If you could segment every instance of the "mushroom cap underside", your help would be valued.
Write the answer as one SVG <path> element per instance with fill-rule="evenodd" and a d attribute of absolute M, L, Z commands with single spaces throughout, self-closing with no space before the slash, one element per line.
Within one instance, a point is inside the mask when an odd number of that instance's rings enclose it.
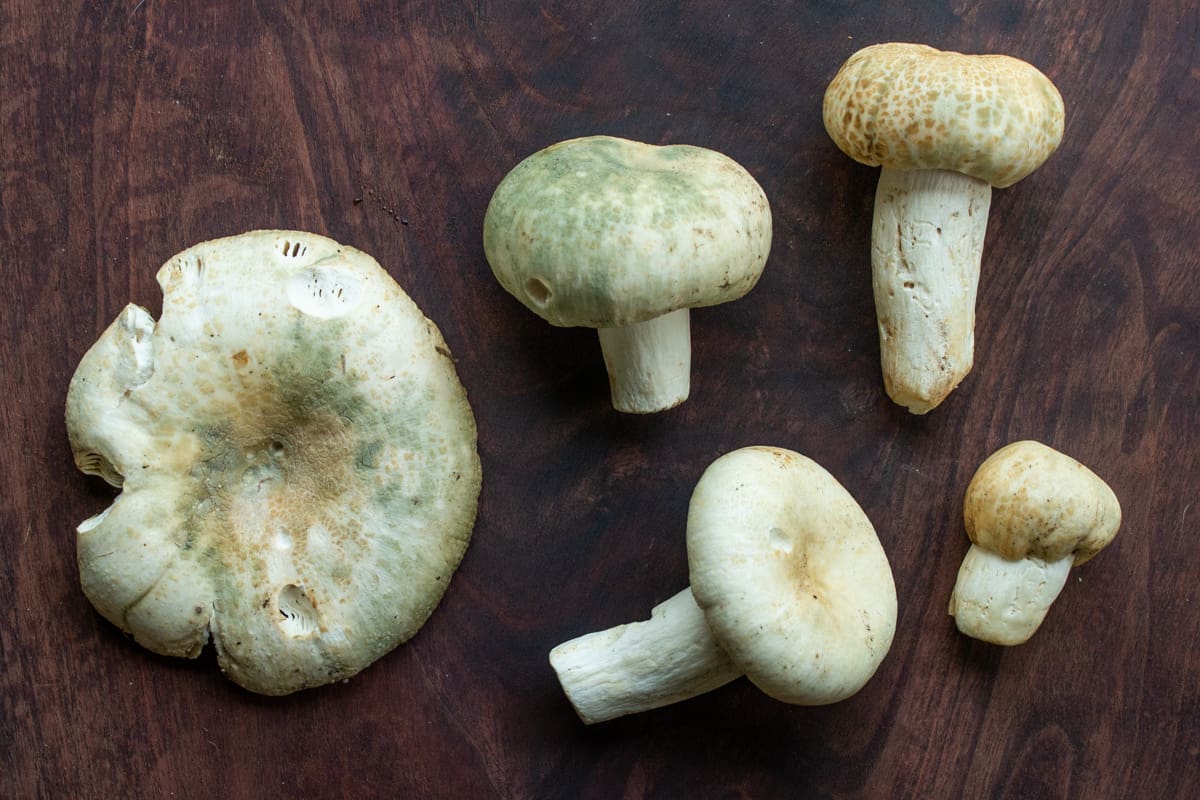
<path fill-rule="evenodd" d="M 197 245 L 172 258 L 157 274 L 165 295 L 160 321 L 131 304 L 85 355 L 70 385 L 66 423 L 78 466 L 123 488 L 111 507 L 79 526 L 78 557 L 83 587 L 98 611 L 158 653 L 195 657 L 211 636 L 222 668 L 235 682 L 260 693 L 282 694 L 351 676 L 414 634 L 437 605 L 471 537 L 480 485 L 474 418 L 439 331 L 370 256 L 323 237 L 301 232 L 259 231 Z"/>
<path fill-rule="evenodd" d="M 709 149 L 686 145 L 655 146 L 607 136 L 594 136 L 560 142 L 533 154 L 512 169 L 495 190 L 485 217 L 483 235 L 485 254 L 499 283 L 532 311 L 558 326 L 612 327 L 641 322 L 681 308 L 708 306 L 737 299 L 752 289 L 760 277 L 771 247 L 772 225 L 768 199 L 755 179 L 732 159 Z"/>
<path fill-rule="evenodd" d="M 1064 103 L 1055 85 L 1031 64 L 1005 55 L 968 55 L 943 51 L 921 44 L 887 43 L 869 46 L 851 55 L 828 86 L 822 106 L 826 130 L 841 150 L 860 163 L 903 170 L 942 169 L 964 173 L 1000 188 L 1014 184 L 1039 167 L 1057 148 L 1063 136 Z"/>
<path fill-rule="evenodd" d="M 996 451 L 979 466 L 968 487 L 964 502 L 964 525 L 972 542 L 1007 559 L 1015 560 L 1033 556 L 1051 563 L 1073 555 L 1075 565 L 1084 563 L 1111 542 L 1120 527 L 1121 515 L 1119 501 L 1109 486 L 1091 470 L 1076 460 L 1042 443 L 1027 440 L 1012 443 Z"/>
<path fill-rule="evenodd" d="M 855 693 L 869 680 L 890 648 L 896 624 L 897 600 L 890 564 L 871 523 L 849 493 L 822 467 L 798 453 L 773 447 L 749 447 L 724 455 L 707 468 L 693 493 L 688 515 L 687 538 L 692 591 L 718 641 L 747 677 L 769 695 L 784 702 L 812 705 L 836 702 Z"/>

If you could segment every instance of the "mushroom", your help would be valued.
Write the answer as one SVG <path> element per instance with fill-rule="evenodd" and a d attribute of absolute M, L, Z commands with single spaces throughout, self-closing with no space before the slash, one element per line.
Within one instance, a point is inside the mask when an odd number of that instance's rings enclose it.
<path fill-rule="evenodd" d="M 689 309 L 736 300 L 758 282 L 770 249 L 772 230 L 768 202 L 758 183 L 732 159 L 711 150 L 687 145 L 654 146 L 603 135 L 560 142 L 528 157 L 507 174 L 493 194 L 483 223 L 484 252 L 499 283 L 523 304 L 553 325 L 597 327 L 615 409 L 629 413 L 653 413 L 682 404 L 689 394 L 691 357 Z"/>
<path fill-rule="evenodd" d="M 582 720 L 588 724 L 658 707 L 704 693 L 744 675 L 772 698 L 792 704 L 815 705 L 834 703 L 855 694 L 875 672 L 890 647 L 896 623 L 897 600 L 890 566 L 870 521 L 848 492 L 818 464 L 795 452 L 773 447 L 749 447 L 724 455 L 708 467 L 695 488 L 688 511 L 687 542 L 691 586 L 652 609 L 650 619 L 584 635 L 553 648 L 549 659 L 567 696 Z"/>
<path fill-rule="evenodd" d="M 918 415 L 938 406 L 969 372 L 973 363 L 975 303 L 992 187 L 1009 187 L 1039 167 L 1060 144 L 1065 114 L 1061 96 L 1049 79 L 1028 63 L 1003 55 L 962 55 L 917 44 L 888 43 L 869 46 L 852 55 L 836 74 L 823 97 L 824 126 L 839 148 L 858 162 L 882 168 L 875 200 L 871 253 L 873 281 L 885 388 L 892 400 Z"/>
<path fill-rule="evenodd" d="M 470 540 L 481 482 L 473 415 L 440 332 L 372 257 L 310 232 L 259 231 L 196 245 L 169 260 L 156 275 L 164 293 L 161 319 L 131 303 L 83 357 L 67 391 L 66 422 L 76 465 L 122 489 L 110 507 L 78 526 L 78 563 L 83 590 L 100 614 L 158 654 L 196 658 L 211 637 L 221 668 L 232 680 L 255 692 L 277 695 L 350 677 L 416 633 L 437 605 Z"/>
<path fill-rule="evenodd" d="M 1049 608 L 1064 587 L 1071 566 L 1084 563 L 1111 542 L 1120 526 L 1121 512 L 1117 498 L 1107 484 L 1084 465 L 1062 453 L 1036 441 L 1019 441 L 1003 447 L 982 463 L 968 487 L 964 504 L 964 524 L 972 543 L 962 563 L 948 608 L 962 634 L 998 645 L 1016 645 L 1027 641 L 1040 626 Z"/>

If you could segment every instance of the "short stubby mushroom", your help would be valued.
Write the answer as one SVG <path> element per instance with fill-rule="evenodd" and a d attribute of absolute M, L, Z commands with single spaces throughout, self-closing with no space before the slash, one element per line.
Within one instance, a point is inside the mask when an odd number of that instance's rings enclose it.
<path fill-rule="evenodd" d="M 1001 448 L 984 461 L 968 486 L 964 506 L 964 525 L 972 543 L 962 563 L 948 608 L 961 632 L 971 637 L 999 645 L 1018 645 L 1028 640 L 1041 624 L 1049 608 L 1064 587 L 1071 566 L 1086 562 L 1114 539 L 1122 519 L 1119 503 L 1111 488 L 1091 470 L 1065 454 L 1036 441 L 1019 441 Z"/>
<path fill-rule="evenodd" d="M 736 300 L 755 287 L 767 259 L 773 234 L 769 203 L 759 184 L 738 163 L 715 151 L 688 145 L 655 146 L 607 136 L 593 136 L 561 142 L 529 156 L 508 173 L 493 194 L 484 221 L 483 240 L 486 257 L 499 283 L 524 305 L 555 326 L 597 328 L 615 409 L 629 413 L 651 413 L 674 407 L 687 399 L 690 390 L 691 348 L 689 309 Z"/>
<path fill-rule="evenodd" d="M 589 724 L 659 707 L 706 692 L 744 675 L 768 695 L 783 702 L 804 705 L 830 704 L 850 697 L 868 682 L 890 648 L 896 624 L 897 602 L 891 567 L 870 521 L 848 492 L 822 467 L 798 453 L 774 447 L 748 447 L 724 455 L 708 467 L 692 493 L 686 531 L 691 586 L 652 609 L 650 619 L 581 636 L 553 648 L 549 659 L 567 696 L 582 720 Z"/>
<path fill-rule="evenodd" d="M 159 321 L 131 303 L 84 356 L 68 388 L 66 423 L 77 466 L 122 489 L 112 506 L 78 526 L 77 550 L 82 589 L 100 613 L 155 653 L 196 658 L 211 637 L 223 672 L 246 689 L 274 696 L 350 677 L 415 634 L 436 607 L 469 542 L 482 481 L 472 412 L 441 333 L 373 258 L 311 232 L 259 231 L 196 245 L 169 260 L 156 275 L 165 295 Z"/>
<path fill-rule="evenodd" d="M 916 44 L 891 43 L 869 46 L 851 56 L 832 80 L 823 99 L 824 126 L 839 148 L 858 162 L 882 168 L 875 199 L 871 252 L 873 284 L 885 387 L 892 400 L 919 415 L 934 409 L 963 380 L 973 365 L 975 306 L 992 187 L 1003 188 L 1018 182 L 1042 164 L 1059 145 L 1064 131 L 1063 98 L 1048 78 L 1027 62 L 1003 55 L 965 55 Z"/>

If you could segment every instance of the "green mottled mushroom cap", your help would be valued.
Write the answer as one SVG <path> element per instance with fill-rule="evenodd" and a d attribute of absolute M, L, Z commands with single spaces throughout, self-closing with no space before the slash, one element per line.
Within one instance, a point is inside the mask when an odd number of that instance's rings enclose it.
<path fill-rule="evenodd" d="M 645 321 L 682 308 L 701 307 L 737 299 L 754 287 L 762 271 L 772 242 L 769 204 L 760 186 L 738 163 L 715 151 L 687 145 L 655 146 L 607 136 L 594 136 L 557 143 L 526 158 L 507 175 L 495 190 L 485 217 L 483 238 L 486 256 L 500 284 L 534 312 L 558 326 L 613 327 Z"/>
<path fill-rule="evenodd" d="M 828 133 L 842 151 L 861 163 L 901 170 L 940 169 L 963 173 L 999 188 L 1010 186 L 1031 173 L 1053 153 L 1062 139 L 1064 123 L 1063 99 L 1053 83 L 1032 65 L 1004 55 L 969 55 L 941 51 L 922 44 L 887 43 L 867 47 L 851 55 L 835 76 L 824 95 L 823 118 Z"/>
<path fill-rule="evenodd" d="M 83 590 L 101 613 L 155 653 L 195 657 L 211 637 L 227 676 L 256 693 L 281 694 L 350 677 L 415 633 L 437 605 L 470 539 L 481 481 L 473 416 L 441 334 L 371 256 L 318 235 L 296 232 L 260 231 L 196 245 L 171 259 L 157 274 L 165 295 L 160 321 L 130 304 L 82 359 L 67 395 L 67 426 L 77 465 L 123 489 L 110 508 L 79 526 L 78 559 Z"/>

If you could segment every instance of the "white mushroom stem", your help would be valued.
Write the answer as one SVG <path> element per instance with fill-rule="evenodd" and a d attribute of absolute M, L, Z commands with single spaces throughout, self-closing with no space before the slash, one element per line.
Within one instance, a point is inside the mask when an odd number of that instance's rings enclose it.
<path fill-rule="evenodd" d="M 643 322 L 625 326 L 597 329 L 608 373 L 614 407 L 620 412 L 642 414 L 658 412 L 678 405 L 687 399 L 690 387 L 691 352 L 689 309 L 683 308 Z"/>
<path fill-rule="evenodd" d="M 1074 559 L 1073 554 L 1057 561 L 1046 561 L 1033 557 L 1017 560 L 1006 559 L 973 543 L 963 560 L 950 601 L 949 610 L 961 632 L 974 638 L 1000 645 L 1014 645 L 1026 642 L 1040 626 L 1050 606 L 1062 591 Z"/>
<path fill-rule="evenodd" d="M 671 704 L 715 689 L 741 676 L 742 672 L 736 668 L 714 638 L 689 587 L 654 607 L 649 620 L 626 624 L 582 636 L 555 647 L 550 654 L 550 660 L 565 693 L 584 723 L 590 724 Z"/>
<path fill-rule="evenodd" d="M 891 399 L 918 415 L 936 407 L 960 382 L 972 368 L 976 295 L 992 188 L 987 182 L 947 170 L 899 170 L 882 168 L 875 201 L 872 238 L 872 269 L 885 387 Z"/>

